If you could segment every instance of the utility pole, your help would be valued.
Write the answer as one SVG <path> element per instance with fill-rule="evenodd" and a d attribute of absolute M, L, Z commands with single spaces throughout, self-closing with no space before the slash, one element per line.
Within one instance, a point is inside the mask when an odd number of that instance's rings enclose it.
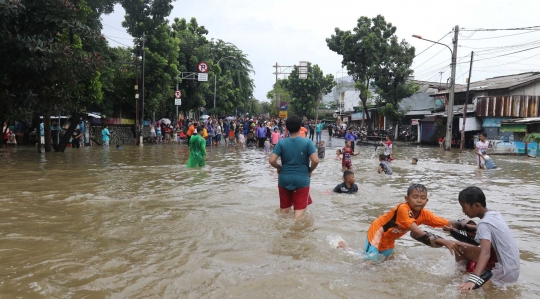
<path fill-rule="evenodd" d="M 142 91 L 141 101 L 140 108 L 141 106 L 140 117 L 140 136 L 139 138 L 140 146 L 143 146 L 143 141 L 144 115 L 144 106 L 145 92 L 144 88 L 145 72 L 145 33 L 143 30 L 142 39 L 142 84 L 141 93 Z"/>
<path fill-rule="evenodd" d="M 278 65 L 277 61 L 275 66 L 276 70 L 275 72 L 276 76 L 275 91 L 275 93 L 276 109 L 276 113 L 279 118 L 279 109 L 278 92 Z"/>
<path fill-rule="evenodd" d="M 447 128 L 445 140 L 445 150 L 451 150 L 453 119 L 454 115 L 453 111 L 454 107 L 454 91 L 455 85 L 456 63 L 458 40 L 459 27 L 460 26 L 456 25 L 454 30 L 453 49 L 452 53 L 451 72 L 451 83 L 447 108 Z"/>
<path fill-rule="evenodd" d="M 469 97 L 469 90 L 471 78 L 472 69 L 474 53 L 475 52 L 471 51 L 470 67 L 469 71 L 469 75 L 467 79 L 467 83 L 466 96 L 465 103 L 463 109 L 463 121 L 461 133 L 460 150 L 460 154 L 462 151 L 465 138 L 465 130 L 466 120 L 467 104 Z"/>
<path fill-rule="evenodd" d="M 178 112 L 178 105 L 174 105 L 176 106 L 176 114 L 175 119 L 176 117 L 176 123 L 178 124 L 179 119 Z M 176 89 L 174 90 L 179 90 L 179 84 L 178 79 L 179 79 L 177 76 L 176 81 Z"/>
<path fill-rule="evenodd" d="M 135 92 L 136 106 L 136 110 L 135 123 L 137 130 L 137 141 L 140 142 L 140 138 L 142 135 L 139 118 L 138 120 L 140 106 L 139 101 L 138 79 L 138 67 L 139 69 L 138 61 L 138 57 L 136 54 L 135 59 L 135 67 L 136 77 Z"/>

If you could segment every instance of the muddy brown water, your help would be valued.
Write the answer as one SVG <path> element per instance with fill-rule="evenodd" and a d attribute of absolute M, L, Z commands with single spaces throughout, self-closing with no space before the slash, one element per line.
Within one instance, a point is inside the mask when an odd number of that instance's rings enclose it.
<path fill-rule="evenodd" d="M 438 214 L 453 219 L 464 218 L 456 199 L 460 189 L 470 185 L 480 186 L 487 195 L 488 208 L 502 212 L 512 231 L 521 253 L 521 277 L 516 286 L 501 291 L 489 284 L 465 298 L 540 298 L 540 217 L 540 160 L 516 156 L 492 156 L 499 168 L 495 170 L 478 170 L 474 164 L 474 154 L 470 150 L 460 156 L 456 151 L 446 152 L 435 147 L 396 145 L 392 176 L 378 175 L 374 147 L 359 147 L 363 154 L 353 158 L 356 180 L 360 190 L 357 195 L 339 195 L 326 192 L 341 181 L 340 162 L 335 160 L 335 150 L 343 145 L 343 139 L 334 139 L 326 144 L 326 157 L 313 174 L 311 192 L 314 202 L 306 219 L 298 223 L 278 216 L 277 173 L 267 163 L 268 156 L 262 150 L 223 146 L 210 148 L 208 166 L 202 169 L 186 169 L 188 147 L 182 145 L 124 146 L 119 150 L 96 146 L 77 149 L 68 148 L 65 153 L 36 154 L 34 148 L 10 148 L 0 153 L 0 298 L 463 298 L 455 289 L 465 277 L 447 250 L 429 248 L 411 239 L 408 235 L 397 241 L 395 252 L 391 260 L 379 265 L 365 265 L 359 256 L 338 250 L 331 246 L 338 236 L 347 240 L 352 247 L 362 249 L 368 227 L 374 219 L 402 201 L 407 187 L 414 181 L 428 186 L 430 200 L 427 207 Z M 419 165 L 411 165 L 412 157 L 420 158 Z"/>

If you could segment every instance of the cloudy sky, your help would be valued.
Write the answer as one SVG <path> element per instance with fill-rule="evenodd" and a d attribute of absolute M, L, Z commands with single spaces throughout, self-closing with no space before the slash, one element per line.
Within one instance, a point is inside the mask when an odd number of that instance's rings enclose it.
<path fill-rule="evenodd" d="M 540 0 L 501 0 L 407 1 L 377 1 L 343 0 L 330 1 L 314 0 L 275 0 L 271 1 L 253 0 L 208 0 L 204 1 L 176 1 L 170 18 L 194 18 L 209 30 L 209 38 L 221 39 L 234 44 L 247 54 L 254 67 L 255 72 L 253 76 L 256 86 L 254 96 L 260 100 L 266 100 L 266 93 L 272 88 L 275 78 L 273 65 L 293 65 L 305 60 L 319 65 L 326 74 L 341 76 L 341 57 L 328 49 L 325 39 L 330 37 L 336 27 L 345 30 L 351 30 L 360 16 L 374 17 L 380 13 L 397 28 L 397 34 L 400 39 L 405 39 L 416 48 L 417 56 L 413 65 L 416 79 L 445 82 L 450 75 L 450 52 L 444 46 L 436 45 L 419 54 L 432 44 L 410 37 L 416 34 L 428 39 L 437 40 L 450 45 L 453 36 L 452 29 L 456 24 L 465 29 L 500 29 L 539 26 Z M 464 83 L 467 76 L 470 52 L 476 51 L 473 67 L 472 82 L 490 77 L 540 70 L 540 26 L 535 30 L 461 31 L 459 37 L 457 83 Z M 112 46 L 132 45 L 131 38 L 120 25 L 125 11 L 118 5 L 114 13 L 103 17 L 104 32 Z"/>

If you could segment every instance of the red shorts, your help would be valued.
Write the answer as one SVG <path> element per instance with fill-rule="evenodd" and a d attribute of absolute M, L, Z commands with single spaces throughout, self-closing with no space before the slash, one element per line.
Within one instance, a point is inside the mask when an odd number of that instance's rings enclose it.
<path fill-rule="evenodd" d="M 349 162 L 342 162 L 342 167 L 347 169 L 351 169 L 352 167 L 352 162 L 348 161 Z"/>
<path fill-rule="evenodd" d="M 278 185 L 280 200 L 280 209 L 286 209 L 292 206 L 294 207 L 294 210 L 301 210 L 306 209 L 309 204 L 312 204 L 312 200 L 309 194 L 309 186 L 301 188 L 294 190 L 288 190 Z"/>
<path fill-rule="evenodd" d="M 496 253 L 492 247 L 491 250 L 490 257 L 486 265 L 485 270 L 492 270 L 495 266 L 495 265 L 498 261 Z M 470 260 L 469 260 L 466 267 L 466 271 L 470 273 L 473 273 L 476 267 L 477 262 Z"/>

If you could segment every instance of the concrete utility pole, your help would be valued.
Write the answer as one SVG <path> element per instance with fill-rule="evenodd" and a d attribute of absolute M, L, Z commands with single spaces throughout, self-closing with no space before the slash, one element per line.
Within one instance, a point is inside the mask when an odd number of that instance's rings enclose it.
<path fill-rule="evenodd" d="M 455 85 L 456 63 L 458 40 L 459 26 L 456 25 L 454 30 L 453 49 L 452 53 L 451 72 L 451 83 L 449 94 L 449 98 L 447 108 L 447 128 L 445 140 L 445 150 L 451 150 L 452 133 L 453 119 L 454 115 L 453 111 L 454 107 L 454 91 Z"/>
<path fill-rule="evenodd" d="M 466 122 L 467 104 L 469 97 L 469 90 L 471 78 L 472 69 L 474 53 L 472 50 L 471 55 L 470 64 L 469 75 L 467 79 L 467 83 L 466 98 L 465 103 L 463 109 L 463 121 L 461 133 L 460 150 L 461 153 L 462 151 L 465 138 L 465 128 Z"/>
<path fill-rule="evenodd" d="M 276 70 L 275 72 L 276 76 L 275 91 L 276 111 L 277 117 L 279 117 L 279 108 L 278 91 L 278 65 L 277 61 L 275 66 Z"/>
<path fill-rule="evenodd" d="M 141 106 L 140 117 L 140 134 L 139 145 L 143 147 L 143 141 L 144 115 L 144 109 L 145 89 L 144 91 L 145 85 L 145 36 L 145 32 L 143 32 L 142 37 L 142 85 L 141 92 L 142 94 L 141 99 L 141 103 L 140 108 Z"/>

